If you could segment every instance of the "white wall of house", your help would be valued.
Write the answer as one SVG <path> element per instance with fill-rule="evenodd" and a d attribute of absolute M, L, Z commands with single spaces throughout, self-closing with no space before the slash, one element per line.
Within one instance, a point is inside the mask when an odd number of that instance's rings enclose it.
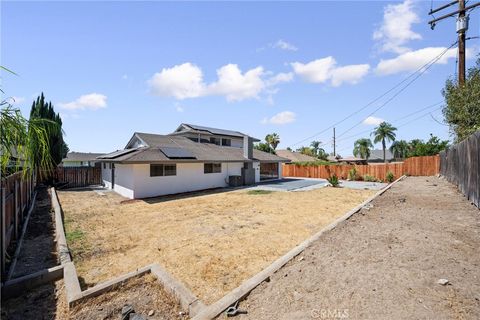
<path fill-rule="evenodd" d="M 95 162 L 93 161 L 67 161 L 63 160 L 61 164 L 65 167 L 93 167 L 95 166 Z"/>
<path fill-rule="evenodd" d="M 281 179 L 283 178 L 283 168 L 282 163 L 278 163 L 278 178 Z"/>
<path fill-rule="evenodd" d="M 104 186 L 110 189 L 111 187 L 111 163 L 102 163 L 101 165 L 102 179 Z"/>
<path fill-rule="evenodd" d="M 212 188 L 224 187 L 228 186 L 228 177 L 232 175 L 241 175 L 241 170 L 243 166 L 243 162 L 237 162 L 233 163 L 222 163 L 222 172 L 204 174 L 204 163 L 177 163 L 176 176 L 162 176 L 150 177 L 150 164 L 115 164 L 115 179 L 114 190 L 123 196 L 130 198 L 142 198 L 207 189 Z M 108 188 L 112 188 L 111 179 L 111 170 L 108 163 L 105 169 L 102 163 L 102 178 L 104 185 Z"/>

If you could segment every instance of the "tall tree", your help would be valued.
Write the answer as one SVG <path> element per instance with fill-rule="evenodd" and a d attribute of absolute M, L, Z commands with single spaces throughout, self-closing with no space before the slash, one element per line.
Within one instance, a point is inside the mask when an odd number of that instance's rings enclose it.
<path fill-rule="evenodd" d="M 382 122 L 379 126 L 375 128 L 372 134 L 374 137 L 374 143 L 382 142 L 383 156 L 384 161 L 386 164 L 386 142 L 389 141 L 395 141 L 396 136 L 395 132 L 397 129 L 390 124 L 386 122 Z"/>
<path fill-rule="evenodd" d="M 370 156 L 371 149 L 373 148 L 373 145 L 370 139 L 366 138 L 355 140 L 353 152 L 354 156 L 362 158 L 367 160 Z"/>
<path fill-rule="evenodd" d="M 273 134 L 269 134 L 265 137 L 265 141 L 271 146 L 273 150 L 276 150 L 277 147 L 280 142 L 280 138 L 278 134 L 276 133 L 271 133 Z"/>
<path fill-rule="evenodd" d="M 55 112 L 51 102 L 46 103 L 45 98 L 43 92 L 32 104 L 30 115 L 30 119 L 43 119 L 48 120 L 56 124 L 56 130 L 50 130 L 48 140 L 49 138 L 49 147 L 50 157 L 52 162 L 52 166 L 57 166 L 62 160 L 66 155 L 68 151 L 68 147 L 63 138 L 62 122 L 61 118 L 59 114 Z M 35 161 L 38 162 L 39 158 Z"/>
<path fill-rule="evenodd" d="M 409 154 L 409 150 L 410 146 L 408 142 L 404 140 L 400 140 L 398 141 L 394 141 L 391 146 L 390 149 L 394 157 L 394 158 L 401 159 L 407 158 Z"/>
<path fill-rule="evenodd" d="M 442 91 L 446 104 L 443 109 L 444 121 L 449 124 L 452 133 L 454 133 L 457 142 L 466 138 L 473 133 L 480 129 L 480 54 L 475 66 L 468 70 L 464 86 L 457 86 L 456 80 L 451 78 L 446 81 L 445 87 Z"/>
<path fill-rule="evenodd" d="M 315 141 L 312 141 L 310 145 L 313 150 L 314 154 L 317 155 L 318 155 L 318 152 L 320 148 L 321 142 L 322 141 L 313 140 Z"/>

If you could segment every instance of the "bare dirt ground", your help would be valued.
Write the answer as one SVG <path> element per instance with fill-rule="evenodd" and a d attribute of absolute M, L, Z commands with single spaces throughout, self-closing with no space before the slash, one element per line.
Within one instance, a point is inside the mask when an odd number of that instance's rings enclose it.
<path fill-rule="evenodd" d="M 40 270 L 58 265 L 55 246 L 55 229 L 50 197 L 46 187 L 39 187 L 38 189 L 35 208 L 31 215 L 26 231 L 21 251 L 20 252 L 13 277 L 14 278 L 33 273 Z"/>
<path fill-rule="evenodd" d="M 93 191 L 62 191 L 58 193 L 65 216 L 67 240 L 73 252 L 75 265 L 84 288 L 152 263 L 159 263 L 178 279 L 184 283 L 201 299 L 208 304 L 217 300 L 244 281 L 263 269 L 276 259 L 334 220 L 372 195 L 374 191 L 333 188 L 325 188 L 317 190 L 300 192 L 249 192 L 244 190 L 216 193 L 206 192 L 194 195 L 158 198 L 145 200 L 127 201 L 112 191 L 101 195 Z"/>
<path fill-rule="evenodd" d="M 248 311 L 248 315 L 241 315 L 239 319 L 423 319 L 480 319 L 480 211 L 472 205 L 449 182 L 433 177 L 410 177 L 397 184 L 373 202 L 373 209 L 365 209 L 323 236 L 302 254 L 271 277 L 270 282 L 265 282 L 257 287 L 239 307 Z M 436 282 L 441 278 L 449 280 L 449 285 L 441 285 Z"/>
<path fill-rule="evenodd" d="M 131 305 L 136 313 L 148 319 L 186 319 L 188 318 L 177 303 L 172 296 L 165 292 L 154 276 L 150 275 L 146 275 L 141 277 L 131 279 L 113 290 L 94 298 L 89 299 L 82 303 L 76 306 L 70 311 L 69 318 L 73 320 L 108 319 L 121 319 L 123 305 Z"/>
<path fill-rule="evenodd" d="M 49 283 L 30 290 L 19 297 L 7 300 L 2 302 L 2 306 L 1 319 L 8 320 L 32 320 L 69 319 L 68 315 L 68 311 L 63 280 L 60 281 Z"/>

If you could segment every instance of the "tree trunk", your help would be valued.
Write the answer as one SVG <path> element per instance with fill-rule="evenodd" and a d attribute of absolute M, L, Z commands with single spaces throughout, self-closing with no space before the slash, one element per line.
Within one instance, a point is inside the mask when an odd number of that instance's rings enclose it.
<path fill-rule="evenodd" d="M 384 163 L 388 162 L 386 160 L 386 148 L 385 139 L 382 139 L 383 153 Z"/>

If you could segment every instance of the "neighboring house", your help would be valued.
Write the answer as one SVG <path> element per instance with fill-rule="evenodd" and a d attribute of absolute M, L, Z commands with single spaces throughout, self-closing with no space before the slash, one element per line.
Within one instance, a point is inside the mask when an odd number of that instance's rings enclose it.
<path fill-rule="evenodd" d="M 100 165 L 98 159 L 96 158 L 105 154 L 102 153 L 91 153 L 73 152 L 69 152 L 60 165 L 64 167 L 93 167 L 98 166 Z"/>
<path fill-rule="evenodd" d="M 290 161 L 272 154 L 253 149 L 253 143 L 259 140 L 239 132 L 186 124 L 181 124 L 172 134 L 164 135 L 141 133 L 134 133 L 124 149 L 98 157 L 102 164 L 102 178 L 105 186 L 128 198 L 142 198 L 237 185 L 249 185 L 265 180 L 282 178 L 282 170 L 281 163 Z"/>
<path fill-rule="evenodd" d="M 276 150 L 276 154 L 281 157 L 291 160 L 293 162 L 307 162 L 318 161 L 318 159 L 314 157 L 300 153 L 301 152 L 296 152 L 288 150 Z"/>
<path fill-rule="evenodd" d="M 360 158 L 352 156 L 348 156 L 350 157 L 339 158 L 338 157 L 336 161 L 339 163 L 354 164 L 362 165 L 360 164 L 367 164 L 367 160 Z"/>
<path fill-rule="evenodd" d="M 369 159 L 368 157 L 368 162 L 370 163 L 380 162 L 384 162 L 383 155 L 383 150 L 381 149 L 377 149 L 375 150 L 371 150 L 370 155 Z M 394 157 L 391 151 L 387 149 L 386 150 L 386 161 L 388 162 L 392 162 L 394 159 Z"/>

